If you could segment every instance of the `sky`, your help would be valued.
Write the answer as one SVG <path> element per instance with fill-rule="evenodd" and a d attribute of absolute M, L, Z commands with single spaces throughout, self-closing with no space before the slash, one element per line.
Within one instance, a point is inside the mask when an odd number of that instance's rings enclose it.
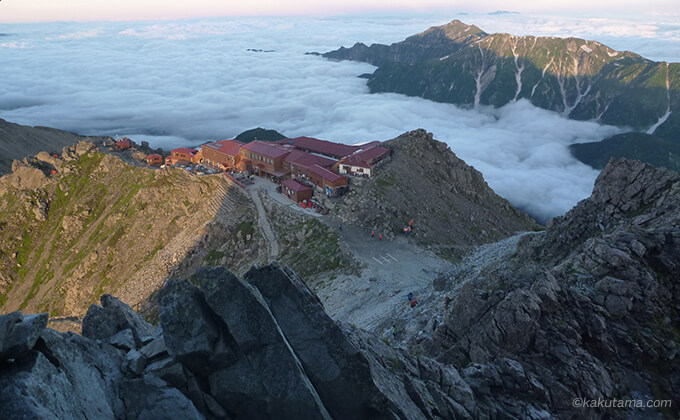
<path fill-rule="evenodd" d="M 503 0 L 454 1 L 448 0 L 261 0 L 235 1 L 211 0 L 119 0 L 113 1 L 91 0 L 0 0 L 0 23 L 25 22 L 125 20 L 153 20 L 227 16 L 278 15 L 332 15 L 358 13 L 395 13 L 466 12 L 489 12 L 500 10 L 533 13 L 599 14 L 605 16 L 620 14 L 680 14 L 680 1 L 674 0 L 568 0 L 517 0 L 510 2 Z"/>

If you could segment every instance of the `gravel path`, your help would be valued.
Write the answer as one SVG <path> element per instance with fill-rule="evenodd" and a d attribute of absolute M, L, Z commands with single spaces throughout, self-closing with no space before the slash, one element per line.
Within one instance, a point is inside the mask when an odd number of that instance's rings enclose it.
<path fill-rule="evenodd" d="M 433 279 L 442 272 L 452 269 L 450 263 L 417 246 L 406 238 L 399 236 L 393 240 L 379 240 L 376 233 L 376 237 L 371 237 L 370 233 L 355 226 L 344 225 L 340 232 L 340 237 L 354 253 L 356 258 L 363 263 L 364 268 L 359 276 L 339 276 L 318 289 L 317 293 L 323 302 L 327 311 L 333 318 L 342 320 L 368 330 L 378 329 L 390 315 L 395 308 L 406 308 L 406 296 L 409 292 L 420 293 L 429 289 Z M 324 217 L 323 221 L 339 230 L 339 222 L 331 217 Z"/>
<path fill-rule="evenodd" d="M 398 332 L 396 341 L 400 342 L 411 337 L 424 338 L 430 338 L 434 330 L 434 324 L 442 323 L 445 310 L 445 300 L 447 296 L 453 298 L 465 283 L 479 277 L 483 271 L 497 265 L 502 264 L 515 253 L 520 237 L 534 232 L 522 232 L 497 242 L 483 245 L 474 248 L 460 263 L 454 264 L 444 275 L 450 279 L 448 290 L 436 291 L 431 283 L 427 287 L 414 292 L 419 303 L 416 307 L 412 308 L 406 304 L 406 298 L 402 296 L 402 303 L 396 306 L 383 317 L 384 321 L 373 330 L 391 341 L 395 341 L 392 335 L 392 325 L 397 326 Z"/>
<path fill-rule="evenodd" d="M 254 187 L 249 188 L 249 193 L 256 206 L 258 214 L 258 224 L 263 234 L 268 247 L 270 261 L 273 261 L 277 259 L 279 254 L 279 245 L 272 228 L 269 222 L 261 199 L 259 195 L 260 188 Z"/>

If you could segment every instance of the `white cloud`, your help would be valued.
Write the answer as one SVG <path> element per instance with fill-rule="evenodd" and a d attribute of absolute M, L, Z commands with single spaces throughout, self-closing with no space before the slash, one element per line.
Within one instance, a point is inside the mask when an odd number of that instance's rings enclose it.
<path fill-rule="evenodd" d="M 10 42 L 0 43 L 0 48 L 17 49 L 21 49 L 26 48 L 26 43 L 24 42 L 19 42 L 14 41 Z"/>
<path fill-rule="evenodd" d="M 273 128 L 291 136 L 306 135 L 350 143 L 390 139 L 408 130 L 423 127 L 448 144 L 456 154 L 482 172 L 492 188 L 516 205 L 543 219 L 561 214 L 590 193 L 597 172 L 575 160 L 568 152 L 567 145 L 581 141 L 597 141 L 620 130 L 594 123 L 571 121 L 523 101 L 498 109 L 467 110 L 394 94 L 368 94 L 365 80 L 356 77 L 375 68 L 363 63 L 329 61 L 303 53 L 311 51 L 326 51 L 358 41 L 391 43 L 457 16 L 432 17 L 352 18 L 263 18 L 153 23 L 125 23 L 12 25 L 13 43 L 30 43 L 32 48 L 6 54 L 2 61 L 3 85 L 0 97 L 0 117 L 25 124 L 51 126 L 87 134 L 127 135 L 166 148 L 230 137 L 255 126 Z M 529 17 L 520 29 L 521 15 L 465 16 L 461 18 L 486 30 L 554 35 L 546 29 L 596 34 L 615 33 L 620 29 L 599 29 L 601 21 Z M 677 24 L 649 23 L 648 31 L 678 31 Z M 622 43 L 627 35 L 621 33 L 607 36 Z M 664 41 L 665 45 L 678 45 L 678 41 Z M 668 49 L 667 55 L 678 54 L 678 50 Z M 272 50 L 256 53 L 247 49 Z"/>
<path fill-rule="evenodd" d="M 71 33 L 62 34 L 55 37 L 49 36 L 44 39 L 49 40 L 47 41 L 54 40 L 69 40 L 89 38 L 98 37 L 104 34 L 104 30 L 100 28 L 93 29 Z"/>

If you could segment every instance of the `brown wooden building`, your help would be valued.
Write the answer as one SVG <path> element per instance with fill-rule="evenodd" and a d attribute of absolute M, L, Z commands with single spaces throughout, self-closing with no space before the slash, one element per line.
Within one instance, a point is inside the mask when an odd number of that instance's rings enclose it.
<path fill-rule="evenodd" d="M 161 155 L 157 154 L 150 154 L 146 156 L 147 163 L 148 165 L 153 166 L 159 166 L 163 164 L 163 159 Z"/>
<path fill-rule="evenodd" d="M 202 163 L 222 170 L 226 170 L 236 168 L 240 158 L 240 149 L 243 143 L 235 140 L 223 140 L 203 145 L 201 149 L 202 155 Z"/>
<path fill-rule="evenodd" d="M 343 194 L 347 188 L 347 179 L 343 176 L 335 173 L 318 165 L 312 165 L 309 169 L 309 180 L 315 185 L 324 191 L 327 196 L 332 197 L 338 196 Z"/>
<path fill-rule="evenodd" d="M 119 140 L 117 141 L 115 146 L 117 150 L 123 151 L 128 149 L 131 147 L 131 143 L 129 139 L 125 138 L 121 140 Z"/>
<path fill-rule="evenodd" d="M 342 174 L 347 174 L 370 177 L 374 175 L 374 165 L 378 162 L 383 159 L 391 153 L 391 149 L 377 146 L 373 146 L 362 150 L 339 161 L 338 166 L 338 172 Z"/>
<path fill-rule="evenodd" d="M 327 141 L 309 137 L 300 137 L 296 138 L 286 139 L 276 142 L 279 144 L 306 152 L 319 154 L 338 160 L 354 153 L 361 149 L 362 147 Z"/>
<path fill-rule="evenodd" d="M 304 152 L 300 150 L 293 150 L 283 159 L 283 168 L 288 171 L 289 171 L 292 177 L 309 178 L 309 168 L 313 165 L 317 165 L 327 169 L 331 168 L 337 161 L 321 156 Z"/>
<path fill-rule="evenodd" d="M 312 187 L 308 186 L 297 180 L 290 179 L 282 181 L 281 186 L 281 190 L 282 194 L 297 203 L 301 202 L 304 200 L 308 200 L 312 198 L 313 192 Z"/>
<path fill-rule="evenodd" d="M 184 165 L 188 165 L 192 163 L 195 155 L 199 152 L 195 149 L 183 148 L 173 149 L 170 153 L 170 155 L 165 158 L 165 165 L 177 165 L 179 164 Z"/>
<path fill-rule="evenodd" d="M 273 143 L 258 141 L 253 141 L 240 147 L 240 159 L 247 159 L 251 161 L 252 169 L 257 176 L 268 176 L 278 180 L 284 179 L 290 172 L 283 167 L 283 160 L 291 151 L 279 145 Z"/>

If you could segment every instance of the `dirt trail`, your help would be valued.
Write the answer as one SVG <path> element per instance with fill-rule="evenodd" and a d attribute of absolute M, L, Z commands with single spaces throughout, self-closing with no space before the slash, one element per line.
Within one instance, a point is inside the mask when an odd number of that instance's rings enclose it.
<path fill-rule="evenodd" d="M 269 222 L 261 199 L 259 195 L 260 188 L 254 186 L 248 189 L 251 198 L 256 206 L 258 214 L 258 224 L 262 232 L 267 243 L 270 261 L 273 261 L 277 259 L 279 254 L 279 245 L 274 233 Z"/>

